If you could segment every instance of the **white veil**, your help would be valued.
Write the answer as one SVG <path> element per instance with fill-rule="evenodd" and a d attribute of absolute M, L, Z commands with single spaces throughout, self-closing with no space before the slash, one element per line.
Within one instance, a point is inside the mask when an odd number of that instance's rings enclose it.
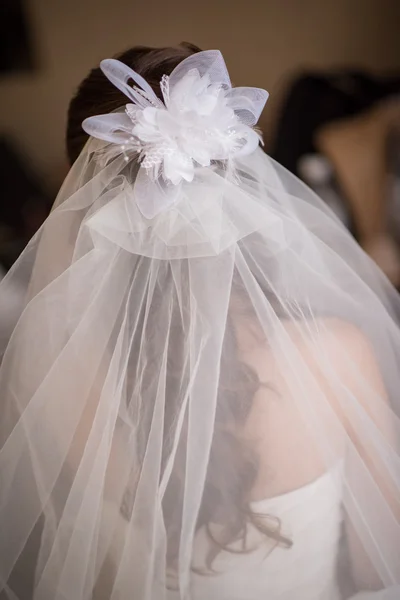
<path fill-rule="evenodd" d="M 139 108 L 128 125 L 128 113 L 117 113 L 85 125 L 102 140 L 91 138 L 64 183 L 52 213 L 0 286 L 0 298 L 25 272 L 31 272 L 26 301 L 4 352 L 0 373 L 0 598 L 27 600 L 154 600 L 219 598 L 218 577 L 238 576 L 243 565 L 256 558 L 228 598 L 243 600 L 310 599 L 296 590 L 296 573 L 314 573 L 316 555 L 344 597 L 400 598 L 400 329 L 400 301 L 394 290 L 334 217 L 311 191 L 262 152 L 249 132 L 267 98 L 260 90 L 241 89 L 233 94 L 219 53 L 201 53 L 179 65 L 175 88 L 187 73 L 197 86 L 190 114 L 204 117 L 203 92 L 217 100 L 207 115 L 223 106 L 229 113 L 218 112 L 213 140 L 199 140 L 196 122 L 170 165 L 167 151 L 145 168 L 143 164 L 160 141 L 153 136 L 153 111 L 146 112 L 150 130 L 142 122 L 145 105 L 162 111 L 136 74 L 115 72 L 116 63 L 105 65 Z M 330 479 L 329 499 L 337 499 L 337 527 L 331 530 L 320 513 L 318 496 L 311 495 L 296 518 L 307 516 L 302 537 L 280 514 L 261 515 L 256 502 L 304 488 L 339 469 L 340 477 Z M 265 570 L 272 581 L 280 560 L 287 573 L 273 593 L 256 582 Z M 143 127 L 141 149 L 132 133 L 132 124 Z M 222 129 L 235 139 L 233 145 L 215 134 Z M 236 126 L 220 124 L 235 114 Z M 285 591 L 283 582 L 293 579 L 293 588 Z M 141 88 L 127 86 L 131 77 Z M 307 553 L 312 542 L 317 552 Z"/>

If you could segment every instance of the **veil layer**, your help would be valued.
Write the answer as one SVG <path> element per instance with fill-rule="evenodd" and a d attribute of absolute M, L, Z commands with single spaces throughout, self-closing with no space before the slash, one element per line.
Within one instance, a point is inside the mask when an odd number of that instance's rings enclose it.
<path fill-rule="evenodd" d="M 398 598 L 400 594 L 400 463 L 399 458 L 400 302 L 396 292 L 333 216 L 310 190 L 261 151 L 237 158 L 235 179 L 229 178 L 219 162 L 197 170 L 195 181 L 181 187 L 178 201 L 152 219 L 147 219 L 135 203 L 136 159 L 109 153 L 110 145 L 91 139 L 66 179 L 52 213 L 0 286 L 0 295 L 29 273 L 26 301 L 4 344 L 0 376 L 0 597 L 22 600 L 155 600 L 220 598 L 217 581 L 236 581 L 228 597 L 233 600 L 312 598 L 301 591 L 318 565 L 329 573 L 338 598 Z M 304 510 L 287 513 L 280 508 L 296 490 L 305 490 Z M 316 485 L 328 476 L 330 481 L 320 501 Z M 321 586 L 311 600 L 329 598 Z M 335 506 L 324 516 L 325 501 Z"/>

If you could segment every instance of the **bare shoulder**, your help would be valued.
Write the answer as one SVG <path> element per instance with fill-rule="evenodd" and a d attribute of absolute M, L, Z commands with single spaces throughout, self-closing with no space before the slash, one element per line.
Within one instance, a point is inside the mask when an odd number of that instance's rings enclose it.
<path fill-rule="evenodd" d="M 367 336 L 358 328 L 354 324 L 340 319 L 332 318 L 328 318 L 316 320 L 313 324 L 312 329 L 305 323 L 301 325 L 291 322 L 284 325 L 284 326 L 292 341 L 303 353 L 311 352 L 313 348 L 321 349 L 333 361 L 333 365 L 342 370 L 347 370 L 350 363 L 357 364 L 359 367 L 363 365 L 376 366 L 376 361 L 373 347 Z"/>
<path fill-rule="evenodd" d="M 339 319 L 327 319 L 324 323 L 322 334 L 322 338 L 328 352 L 336 367 L 350 387 L 357 391 L 364 384 L 368 384 L 370 387 L 383 392 L 383 384 L 377 359 L 376 350 L 373 344 L 366 334 L 353 324 Z"/>
<path fill-rule="evenodd" d="M 248 362 L 257 372 L 263 384 L 255 398 L 247 431 L 250 438 L 256 442 L 256 447 L 266 465 L 260 476 L 261 495 L 265 491 L 262 486 L 269 478 L 271 465 L 278 465 L 287 489 L 299 487 L 322 472 L 325 467 L 305 419 L 306 411 L 313 407 L 313 417 L 319 419 L 334 448 L 341 454 L 343 442 L 342 428 L 338 427 L 338 420 L 342 423 L 349 437 L 360 447 L 359 427 L 354 427 L 354 414 L 358 414 L 361 407 L 382 432 L 389 429 L 389 418 L 386 392 L 375 355 L 373 345 L 362 331 L 352 324 L 342 320 L 329 318 L 311 322 L 282 322 L 276 326 L 276 334 L 248 356 Z M 307 402 L 305 406 L 302 401 L 303 397 Z M 326 410 L 329 405 L 333 410 Z"/>
<path fill-rule="evenodd" d="M 346 388 L 358 397 L 361 403 L 368 398 L 368 405 L 372 403 L 371 394 L 365 394 L 366 390 L 372 391 L 382 399 L 386 398 L 386 393 L 377 359 L 376 350 L 367 335 L 353 324 L 340 319 L 328 318 L 315 321 L 310 325 L 305 320 L 302 324 L 291 322 L 283 325 L 293 345 L 311 373 L 317 378 L 327 392 L 332 386 L 333 381 L 340 381 L 342 388 Z M 281 370 L 285 370 L 285 359 Z M 333 396 L 338 396 L 336 390 Z"/>
<path fill-rule="evenodd" d="M 387 394 L 378 363 L 376 351 L 369 337 L 353 324 L 339 319 L 327 318 L 316 322 L 317 333 L 309 334 L 306 324 L 302 326 L 307 332 L 301 333 L 298 328 L 296 333 L 289 333 L 302 354 L 314 372 L 323 372 L 328 385 L 330 385 L 331 376 L 333 372 L 340 380 L 342 389 L 346 389 L 353 394 L 368 412 L 374 412 L 387 405 Z M 293 330 L 293 324 L 288 324 L 289 331 Z M 333 397 L 338 397 L 336 391 Z"/>
<path fill-rule="evenodd" d="M 321 367 L 324 363 L 329 365 L 331 369 L 341 376 L 346 377 L 352 370 L 365 371 L 370 377 L 378 369 L 373 347 L 365 334 L 353 324 L 340 319 L 332 318 L 322 318 L 312 322 L 302 321 L 282 321 L 278 331 L 268 339 L 266 344 L 255 345 L 251 347 L 251 351 L 246 353 L 245 359 L 258 373 L 262 381 L 271 376 L 271 369 L 286 379 L 290 360 L 289 353 L 294 351 L 312 373 L 321 375 Z"/>

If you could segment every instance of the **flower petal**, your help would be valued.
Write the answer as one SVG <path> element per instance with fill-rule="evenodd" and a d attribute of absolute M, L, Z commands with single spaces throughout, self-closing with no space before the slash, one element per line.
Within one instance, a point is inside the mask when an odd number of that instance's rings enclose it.
<path fill-rule="evenodd" d="M 82 127 L 86 133 L 93 137 L 117 144 L 122 144 L 126 143 L 132 134 L 132 122 L 125 112 L 113 113 L 90 117 L 84 120 L 82 124 Z"/>
<path fill-rule="evenodd" d="M 210 78 L 210 83 L 217 83 L 226 88 L 231 88 L 231 83 L 225 62 L 220 51 L 216 50 L 211 50 L 207 51 L 201 52 L 192 55 L 180 63 L 173 71 L 169 79 L 171 90 L 191 69 L 197 69 L 201 78 L 208 74 Z"/>
<path fill-rule="evenodd" d="M 100 62 L 101 69 L 107 78 L 135 104 L 141 105 L 140 99 L 134 90 L 128 83 L 129 80 L 133 80 L 146 94 L 152 103 L 156 106 L 165 106 L 158 98 L 150 85 L 149 85 L 144 78 L 120 61 L 113 59 L 107 59 Z M 145 105 L 149 105 L 148 101 Z"/>
<path fill-rule="evenodd" d="M 184 154 L 178 151 L 167 154 L 164 158 L 164 176 L 174 185 L 179 184 L 183 179 L 188 182 L 192 181 L 194 177 L 194 169 L 193 160 Z"/>
<path fill-rule="evenodd" d="M 226 93 L 226 97 L 228 101 L 228 105 L 234 110 L 241 122 L 252 127 L 257 123 L 262 111 L 263 110 L 269 96 L 268 92 L 260 88 L 244 87 L 238 87 L 240 88 L 235 88 Z"/>
<path fill-rule="evenodd" d="M 243 142 L 242 147 L 235 152 L 235 156 L 239 157 L 240 156 L 245 156 L 253 153 L 258 147 L 261 139 L 259 134 L 251 128 L 245 128 L 248 130 L 243 132 L 244 134 L 242 138 Z"/>

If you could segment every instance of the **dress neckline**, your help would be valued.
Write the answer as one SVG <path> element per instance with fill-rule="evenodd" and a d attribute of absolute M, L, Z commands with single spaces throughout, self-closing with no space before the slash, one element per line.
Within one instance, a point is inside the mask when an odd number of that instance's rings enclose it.
<path fill-rule="evenodd" d="M 264 512 L 264 508 L 267 506 L 284 503 L 292 501 L 295 496 L 299 501 L 304 497 L 314 494 L 317 489 L 327 487 L 332 487 L 332 481 L 335 485 L 339 484 L 342 478 L 344 460 L 341 460 L 330 469 L 303 486 L 281 494 L 267 498 L 255 501 L 250 503 L 251 509 L 255 512 Z"/>

